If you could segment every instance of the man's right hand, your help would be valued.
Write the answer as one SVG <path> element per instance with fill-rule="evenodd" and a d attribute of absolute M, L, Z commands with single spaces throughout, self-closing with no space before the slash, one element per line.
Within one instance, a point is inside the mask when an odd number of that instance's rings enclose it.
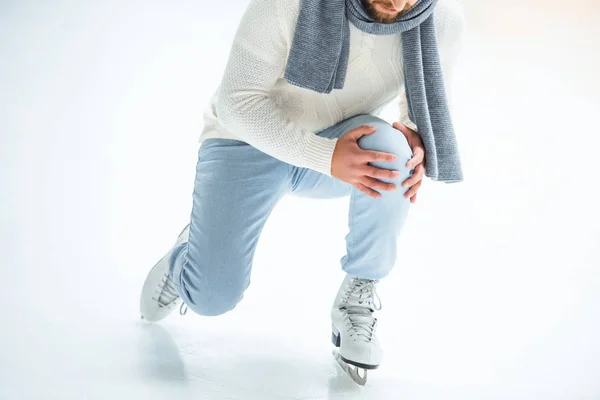
<path fill-rule="evenodd" d="M 362 192 L 372 197 L 377 198 L 382 196 L 377 190 L 391 191 L 396 190 L 396 185 L 379 180 L 382 178 L 393 179 L 400 176 L 400 172 L 376 167 L 368 164 L 370 162 L 392 162 L 397 160 L 396 156 L 392 154 L 370 150 L 364 150 L 359 147 L 358 143 L 358 139 L 364 135 L 368 135 L 374 133 L 376 129 L 372 126 L 360 126 L 348 132 L 338 139 L 332 158 L 331 171 L 331 175 L 336 178 L 353 185 Z"/>

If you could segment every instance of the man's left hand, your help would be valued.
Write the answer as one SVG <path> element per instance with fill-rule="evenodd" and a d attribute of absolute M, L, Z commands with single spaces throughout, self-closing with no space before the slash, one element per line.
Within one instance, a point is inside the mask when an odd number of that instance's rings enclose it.
<path fill-rule="evenodd" d="M 399 130 L 404 134 L 413 153 L 413 157 L 407 162 L 406 167 L 415 169 L 412 175 L 402 183 L 402 188 L 409 188 L 404 195 L 405 198 L 410 198 L 411 203 L 415 203 L 417 196 L 417 192 L 420 187 L 421 186 L 425 171 L 425 156 L 424 147 L 420 135 L 400 122 L 394 122 L 393 127 Z"/>

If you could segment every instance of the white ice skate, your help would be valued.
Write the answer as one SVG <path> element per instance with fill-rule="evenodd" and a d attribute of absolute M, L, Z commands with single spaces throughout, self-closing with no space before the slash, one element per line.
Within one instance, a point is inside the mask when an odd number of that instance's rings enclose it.
<path fill-rule="evenodd" d="M 378 367 L 382 359 L 382 352 L 376 334 L 377 319 L 373 315 L 375 311 L 381 309 L 380 300 L 376 293 L 375 288 L 378 281 L 346 276 L 339 290 L 331 311 L 332 325 L 332 341 L 334 345 L 333 355 L 340 366 L 358 385 L 365 385 L 367 378 L 367 371 Z"/>
<path fill-rule="evenodd" d="M 161 320 L 170 314 L 177 306 L 181 302 L 176 288 L 169 275 L 169 259 L 174 249 L 181 244 L 188 241 L 190 225 L 187 225 L 179 235 L 174 245 L 151 270 L 146 279 L 141 293 L 140 306 L 141 316 L 142 320 L 153 322 Z M 180 311 L 183 315 L 185 306 L 182 302 Z"/>

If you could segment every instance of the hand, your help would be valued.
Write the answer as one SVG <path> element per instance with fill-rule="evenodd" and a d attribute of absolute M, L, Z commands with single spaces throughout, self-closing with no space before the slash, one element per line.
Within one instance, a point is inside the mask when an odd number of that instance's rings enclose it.
<path fill-rule="evenodd" d="M 353 185 L 362 192 L 372 197 L 378 198 L 382 195 L 375 189 L 389 191 L 396 190 L 396 185 L 379 180 L 382 178 L 391 179 L 399 177 L 401 172 L 376 167 L 368 164 L 370 162 L 392 162 L 397 160 L 397 157 L 393 154 L 369 150 L 364 150 L 359 147 L 358 143 L 358 139 L 364 135 L 369 135 L 375 132 L 375 127 L 371 126 L 360 126 L 348 132 L 338 139 L 333 153 L 331 171 L 332 176 Z"/>
<path fill-rule="evenodd" d="M 413 153 L 413 157 L 407 162 L 406 166 L 409 168 L 415 168 L 412 176 L 405 180 L 402 185 L 403 188 L 409 187 L 411 188 L 405 192 L 405 198 L 410 198 L 411 203 L 415 203 L 417 196 L 417 192 L 421 185 L 425 170 L 425 155 L 423 143 L 418 133 L 399 122 L 394 122 L 393 127 L 399 130 L 404 134 Z"/>

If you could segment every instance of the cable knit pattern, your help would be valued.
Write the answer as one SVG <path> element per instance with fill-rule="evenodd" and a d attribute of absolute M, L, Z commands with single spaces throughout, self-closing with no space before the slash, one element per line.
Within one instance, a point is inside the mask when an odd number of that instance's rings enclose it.
<path fill-rule="evenodd" d="M 227 138 L 241 140 L 274 157 L 292 165 L 309 168 L 331 176 L 331 160 L 337 140 L 320 137 L 316 133 L 343 120 L 359 114 L 376 114 L 386 105 L 396 100 L 400 107 L 399 120 L 411 127 L 415 127 L 408 119 L 405 100 L 400 35 L 378 36 L 363 32 L 350 25 L 350 44 L 349 61 L 344 88 L 325 94 L 291 85 L 283 77 L 298 15 L 300 0 L 251 0 L 236 32 L 222 81 L 204 115 L 205 124 L 200 140 L 211 138 Z M 463 12 L 456 0 L 439 0 L 434 16 L 438 45 L 450 108 L 452 103 L 451 89 L 452 71 L 460 45 L 464 24 Z"/>

